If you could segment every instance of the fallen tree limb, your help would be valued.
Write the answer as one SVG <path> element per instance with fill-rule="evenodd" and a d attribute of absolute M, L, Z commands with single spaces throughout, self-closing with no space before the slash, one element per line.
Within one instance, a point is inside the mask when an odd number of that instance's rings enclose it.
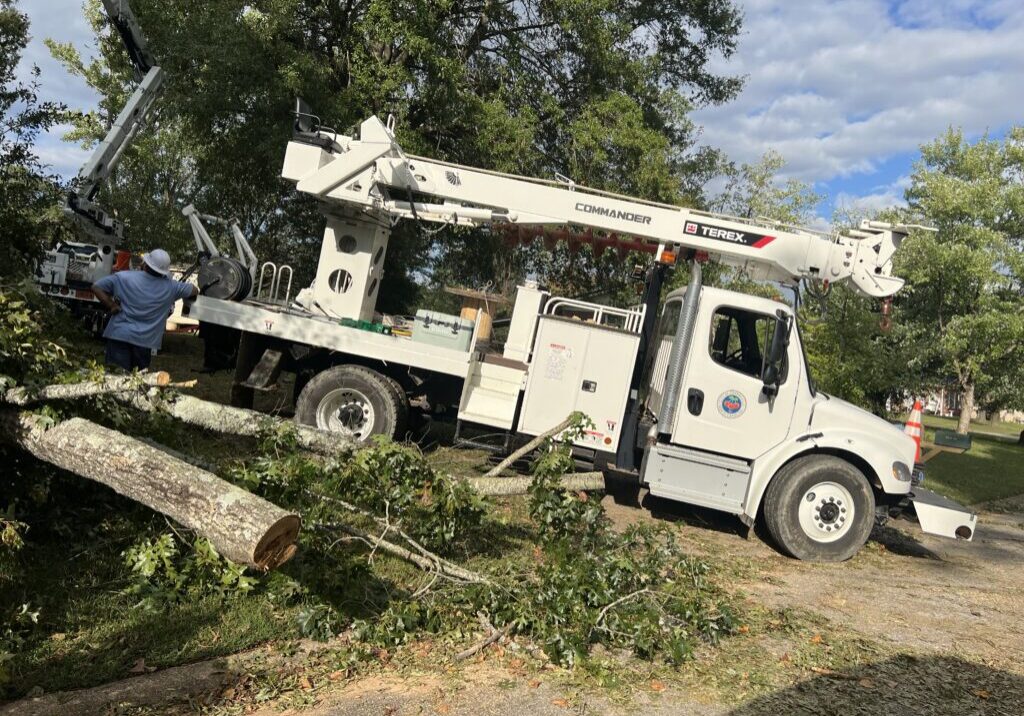
<path fill-rule="evenodd" d="M 332 531 L 345 533 L 363 542 L 373 550 L 378 550 L 399 558 L 423 569 L 456 581 L 480 584 L 491 584 L 492 582 L 482 575 L 459 566 L 432 553 L 418 553 L 383 538 L 385 533 L 376 536 L 346 523 L 321 523 L 312 527 L 325 531 Z"/>
<path fill-rule="evenodd" d="M 358 446 L 354 441 L 342 435 L 321 430 L 252 410 L 224 405 L 186 395 L 169 396 L 165 399 L 130 393 L 119 393 L 114 396 L 124 403 L 139 410 L 150 412 L 161 410 L 175 418 L 187 423 L 219 432 L 254 437 L 262 436 L 268 429 L 286 425 L 294 428 L 298 444 L 305 449 L 329 456 L 345 456 Z"/>
<path fill-rule="evenodd" d="M 2 395 L 2 401 L 13 405 L 24 406 L 32 403 L 52 400 L 75 399 L 138 389 L 143 386 L 158 387 L 167 387 L 170 383 L 169 373 L 162 372 L 144 373 L 136 375 L 110 375 L 98 380 L 44 386 L 35 391 L 22 387 L 9 388 Z"/>
<path fill-rule="evenodd" d="M 334 529 L 345 532 L 365 542 L 374 549 L 379 548 L 425 569 L 447 577 L 469 582 L 482 583 L 491 583 L 485 577 L 465 569 L 428 550 L 412 537 L 399 527 L 393 524 L 386 518 L 377 516 L 342 499 L 306 489 L 305 492 L 312 497 L 337 505 L 350 512 L 372 520 L 383 527 L 383 532 L 378 536 L 370 535 L 349 525 L 333 523 L 319 525 L 325 529 Z M 405 541 L 412 549 L 402 547 L 384 539 L 388 534 L 393 534 Z"/>
<path fill-rule="evenodd" d="M 489 635 L 483 640 L 472 646 L 456 654 L 454 658 L 457 661 L 461 661 L 471 657 L 497 641 L 506 635 L 511 630 L 511 625 L 507 625 L 501 629 L 496 629 L 482 613 L 478 613 L 478 618 L 485 631 L 489 631 Z"/>
<path fill-rule="evenodd" d="M 506 496 L 526 494 L 533 482 L 533 478 L 529 476 L 519 476 L 515 477 L 490 477 L 466 478 L 466 482 L 472 486 L 481 496 Z M 596 491 L 605 489 L 605 480 L 602 472 L 588 472 L 564 475 L 560 480 L 557 486 L 568 491 Z"/>
<path fill-rule="evenodd" d="M 521 447 L 510 454 L 497 465 L 486 473 L 484 477 L 495 477 L 510 466 L 517 460 L 531 452 L 538 447 L 546 440 L 568 428 L 573 423 L 573 417 L 571 414 L 559 424 L 539 435 Z"/>
<path fill-rule="evenodd" d="M 39 415 L 0 410 L 0 425 L 5 439 L 15 443 L 39 459 L 106 486 L 171 518 L 209 540 L 221 555 L 234 562 L 263 570 L 273 569 L 294 556 L 300 524 L 298 516 L 158 449 L 126 435 L 81 418 L 72 418 L 47 429 Z"/>

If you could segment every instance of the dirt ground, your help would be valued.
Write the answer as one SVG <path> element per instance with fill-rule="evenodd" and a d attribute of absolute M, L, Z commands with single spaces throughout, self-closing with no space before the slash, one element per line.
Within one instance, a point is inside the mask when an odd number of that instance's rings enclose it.
<path fill-rule="evenodd" d="M 847 563 L 835 564 L 804 563 L 783 557 L 755 535 L 740 537 L 732 520 L 693 510 L 688 521 L 705 516 L 704 526 L 681 525 L 681 534 L 705 552 L 727 560 L 752 560 L 756 568 L 754 577 L 740 580 L 733 586 L 750 594 L 758 603 L 783 608 L 810 610 L 867 637 L 924 652 L 935 651 L 988 663 L 1024 674 L 1024 498 L 994 504 L 980 515 L 977 535 L 970 543 L 925 535 L 915 523 L 902 518 L 877 531 L 863 551 Z M 629 508 L 613 505 L 608 508 L 614 518 L 631 519 Z"/>
<path fill-rule="evenodd" d="M 525 714 L 616 714 L 633 713 L 750 716 L 757 714 L 993 714 L 1019 716 L 1024 713 L 1024 500 L 1004 501 L 983 512 L 973 543 L 954 542 L 924 535 L 915 524 L 901 520 L 877 532 L 867 547 L 849 563 L 830 565 L 802 563 L 783 557 L 754 535 L 746 536 L 735 521 L 711 512 L 648 503 L 646 511 L 604 499 L 609 516 L 618 524 L 641 520 L 672 520 L 695 552 L 706 554 L 727 571 L 728 587 L 753 603 L 780 610 L 794 610 L 817 620 L 824 640 L 840 635 L 863 650 L 855 665 L 841 669 L 793 667 L 784 685 L 745 694 L 747 673 L 729 676 L 730 669 L 714 671 L 718 692 L 700 688 L 700 667 L 683 681 L 642 682 L 625 690 L 605 691 L 582 683 L 560 669 L 525 671 L 514 660 L 491 654 L 461 669 L 425 664 L 417 668 L 381 672 L 319 689 L 298 712 L 283 701 L 268 701 L 256 714 L 302 713 L 310 716 L 432 714 L 518 716 Z M 187 703 L 188 686 L 246 673 L 248 667 L 238 659 L 233 663 L 191 665 L 78 693 L 49 695 L 0 708 L 0 715 L 196 713 L 196 707 Z M 789 643 L 762 641 L 763 654 L 745 655 L 751 662 L 776 663 Z M 229 708 L 214 708 L 210 714 L 237 713 Z M 736 681 L 734 699 L 728 679 Z"/>

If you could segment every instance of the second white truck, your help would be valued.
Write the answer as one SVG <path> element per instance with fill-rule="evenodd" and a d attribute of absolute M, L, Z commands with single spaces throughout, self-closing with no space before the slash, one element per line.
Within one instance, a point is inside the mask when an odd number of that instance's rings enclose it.
<path fill-rule="evenodd" d="M 702 285 L 701 261 L 709 257 L 743 269 L 753 277 L 793 285 L 802 280 L 846 282 L 870 297 L 889 298 L 904 282 L 891 274 L 893 254 L 912 227 L 865 221 L 858 229 L 835 237 L 769 222 L 718 215 L 591 190 L 572 184 L 496 173 L 404 154 L 391 128 L 374 117 L 362 123 L 358 138 L 337 134 L 301 107 L 281 174 L 320 201 L 327 221 L 315 280 L 295 296 L 280 278 L 285 267 L 264 266 L 269 288 L 231 301 L 201 295 L 189 312 L 201 322 L 213 348 L 226 353 L 237 340 L 235 399 L 242 405 L 286 369 L 297 375 L 296 420 L 363 440 L 377 434 L 402 435 L 412 402 L 421 409 L 452 412 L 461 426 L 475 425 L 506 434 L 509 442 L 543 433 L 577 410 L 595 423 L 574 446 L 581 464 L 638 480 L 653 495 L 733 513 L 749 525 L 761 520 L 780 549 L 795 558 L 834 561 L 850 558 L 866 542 L 877 517 L 912 509 L 926 532 L 970 541 L 976 526 L 975 514 L 922 488 L 923 467 L 915 464 L 915 444 L 901 430 L 857 407 L 817 390 L 807 365 L 794 310 L 784 303 Z M 477 295 L 473 318 L 419 311 L 412 321 L 375 312 L 392 222 L 402 219 L 490 227 L 516 240 L 553 232 L 593 244 L 596 250 L 642 250 L 650 254 L 640 304 L 626 309 L 555 296 L 532 284 L 520 286 L 514 298 L 507 336 L 500 346 L 490 334 L 489 296 Z M 661 296 L 666 277 L 676 264 L 689 264 L 687 288 Z"/>

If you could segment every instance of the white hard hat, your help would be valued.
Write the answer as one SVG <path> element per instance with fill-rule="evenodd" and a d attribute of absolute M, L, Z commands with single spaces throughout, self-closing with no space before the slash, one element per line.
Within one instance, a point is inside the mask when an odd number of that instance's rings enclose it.
<path fill-rule="evenodd" d="M 149 268 L 158 273 L 165 276 L 169 274 L 171 260 L 169 255 L 165 250 L 157 248 L 147 253 L 143 254 L 143 261 Z"/>

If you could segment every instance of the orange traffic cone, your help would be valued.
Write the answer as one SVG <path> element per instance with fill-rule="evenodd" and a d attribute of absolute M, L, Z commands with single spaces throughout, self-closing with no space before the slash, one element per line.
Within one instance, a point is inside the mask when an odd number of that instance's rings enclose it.
<path fill-rule="evenodd" d="M 921 455 L 921 446 L 923 431 L 922 422 L 922 405 L 920 399 L 916 399 L 913 408 L 905 426 L 905 433 L 913 438 L 916 444 L 915 462 L 919 462 Z"/>

